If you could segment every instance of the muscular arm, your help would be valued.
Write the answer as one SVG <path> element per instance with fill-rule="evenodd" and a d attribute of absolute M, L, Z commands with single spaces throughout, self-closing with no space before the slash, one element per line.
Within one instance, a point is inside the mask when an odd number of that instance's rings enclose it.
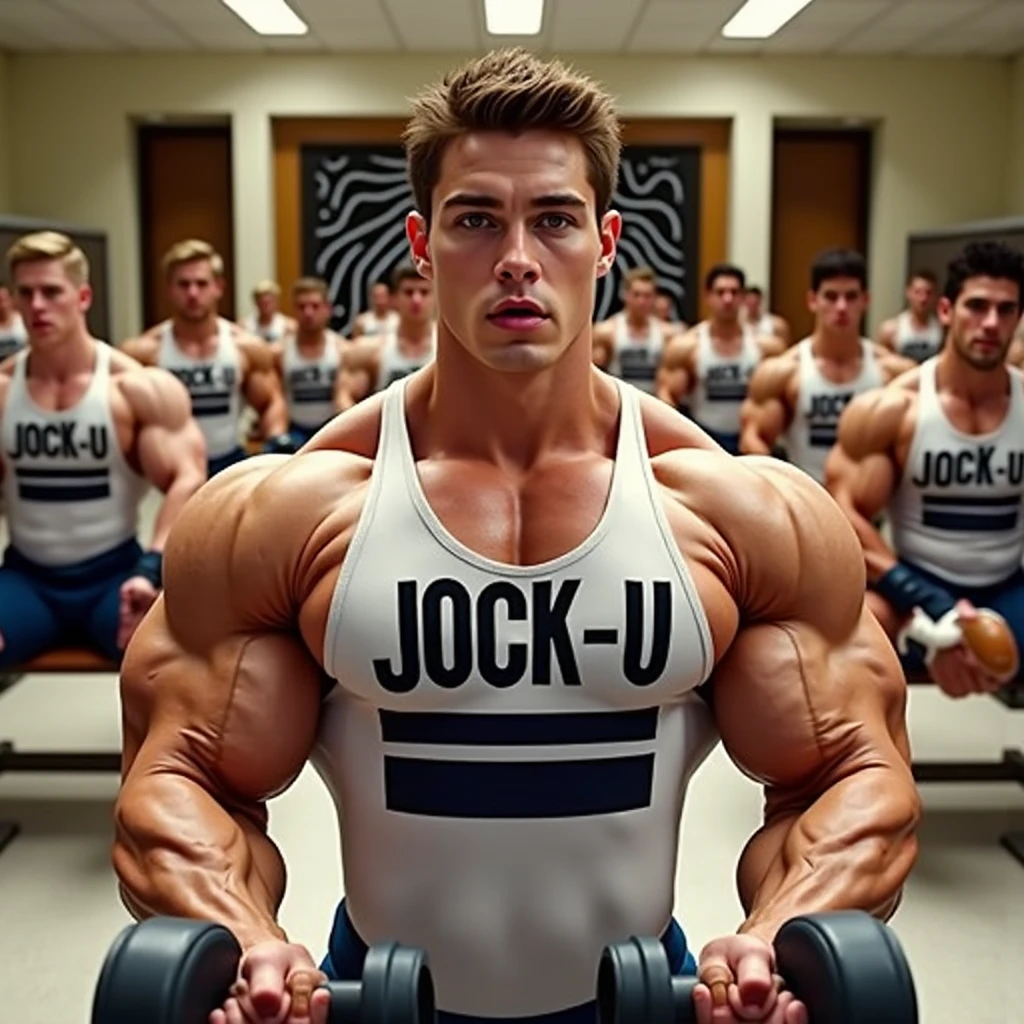
<path fill-rule="evenodd" d="M 757 338 L 757 343 L 763 359 L 766 359 L 781 355 L 789 345 L 778 335 L 774 335 L 770 337 L 764 336 Z"/>
<path fill-rule="evenodd" d="M 773 461 L 758 462 L 744 485 L 746 512 L 731 512 L 725 537 L 736 559 L 737 596 L 744 625 L 715 672 L 715 715 L 724 745 L 741 770 L 765 784 L 764 823 L 744 849 L 737 870 L 738 888 L 747 916 L 740 930 L 771 941 L 782 924 L 797 914 L 858 908 L 885 919 L 894 911 L 917 852 L 915 832 L 920 815 L 919 797 L 911 774 L 905 719 L 905 683 L 892 645 L 864 604 L 864 567 L 857 540 L 834 503 L 796 469 Z"/>
<path fill-rule="evenodd" d="M 148 368 L 119 375 L 117 379 L 122 393 L 132 408 L 138 427 L 135 442 L 135 453 L 144 477 L 165 496 L 154 524 L 150 550 L 163 551 L 170 531 L 186 503 L 206 480 L 206 450 L 204 438 L 192 416 L 190 398 L 186 388 L 170 374 L 160 368 Z"/>
<path fill-rule="evenodd" d="M 886 383 L 890 382 L 903 374 L 916 369 L 918 365 L 914 360 L 890 352 L 883 348 L 876 348 L 876 354 L 883 377 Z"/>
<path fill-rule="evenodd" d="M 260 416 L 260 431 L 263 438 L 273 438 L 286 433 L 288 428 L 288 412 L 280 378 L 276 372 L 273 350 L 264 342 L 244 336 L 237 341 L 246 361 L 245 376 L 242 389 L 246 400 Z"/>
<path fill-rule="evenodd" d="M 791 414 L 787 393 L 791 380 L 798 364 L 787 356 L 766 359 L 752 375 L 748 389 L 748 396 L 743 406 L 741 434 L 739 447 L 743 454 L 770 455 L 773 447 L 789 425 Z"/>
<path fill-rule="evenodd" d="M 118 347 L 124 353 L 145 366 L 156 366 L 159 352 L 159 341 L 152 333 L 147 333 L 137 337 L 128 339 L 122 342 Z"/>
<path fill-rule="evenodd" d="M 370 395 L 379 372 L 380 350 L 371 338 L 346 345 L 342 351 L 342 362 L 335 388 L 335 402 L 348 402 L 348 407 L 361 401 Z"/>
<path fill-rule="evenodd" d="M 661 365 L 659 369 L 657 395 L 661 400 L 674 407 L 684 403 L 693 386 L 693 370 L 697 341 L 696 335 L 692 332 L 671 338 L 663 351 Z"/>
<path fill-rule="evenodd" d="M 895 353 L 895 349 L 898 325 L 896 318 L 884 321 L 878 331 L 875 339 L 875 343 L 883 347 L 889 351 Z"/>
<path fill-rule="evenodd" d="M 874 582 L 896 563 L 896 556 L 873 523 L 887 506 L 899 481 L 900 469 L 894 449 L 913 401 L 911 393 L 898 386 L 873 390 L 854 398 L 845 409 L 839 423 L 837 443 L 830 453 L 826 465 L 826 486 L 852 526 L 862 546 L 868 581 Z"/>
<path fill-rule="evenodd" d="M 296 779 L 313 745 L 318 716 L 321 675 L 295 629 L 296 595 L 289 591 L 302 574 L 296 549 L 304 538 L 303 503 L 282 501 L 283 484 L 274 485 L 270 474 L 286 460 L 279 457 L 258 457 L 209 484 L 185 509 L 167 545 L 164 563 L 165 591 L 134 635 L 126 653 L 121 676 L 124 745 L 123 780 L 116 807 L 113 860 L 125 904 L 135 916 L 168 915 L 219 921 L 233 931 L 244 948 L 284 935 L 275 918 L 285 889 L 285 865 L 267 833 L 266 801 Z"/>
<path fill-rule="evenodd" d="M 607 370 L 612 361 L 614 346 L 614 325 L 612 321 L 605 321 L 593 326 L 592 341 L 593 361 L 595 365 L 602 369 Z"/>
<path fill-rule="evenodd" d="M 787 321 L 778 315 L 772 315 L 775 337 L 778 338 L 784 350 L 790 347 L 793 342 L 791 329 Z"/>

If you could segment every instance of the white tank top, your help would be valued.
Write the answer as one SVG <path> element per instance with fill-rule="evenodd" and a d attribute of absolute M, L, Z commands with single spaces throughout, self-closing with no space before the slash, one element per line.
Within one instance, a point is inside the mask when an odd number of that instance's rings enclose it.
<path fill-rule="evenodd" d="M 392 332 L 385 336 L 379 354 L 378 372 L 373 392 L 380 392 L 391 384 L 426 365 L 434 356 L 437 335 L 436 326 L 432 329 L 430 347 L 421 354 L 409 355 L 400 350 L 397 334 Z"/>
<path fill-rule="evenodd" d="M 861 338 L 862 354 L 861 373 L 855 379 L 841 383 L 835 383 L 825 378 L 818 368 L 812 349 L 812 338 L 806 338 L 798 344 L 799 370 L 797 407 L 786 436 L 786 449 L 789 460 L 824 485 L 825 467 L 829 453 L 836 443 L 839 420 L 845 407 L 852 398 L 861 393 L 881 386 L 884 382 L 882 373 L 877 363 L 872 342 Z"/>
<path fill-rule="evenodd" d="M 110 347 L 103 342 L 94 345 L 96 362 L 91 382 L 79 402 L 68 410 L 52 411 L 39 408 L 29 394 L 26 377 L 29 351 L 18 354 L 0 426 L 4 465 L 3 492 L 12 545 L 31 561 L 48 566 L 71 566 L 108 551 L 137 535 L 138 504 L 148 488 L 147 482 L 130 467 L 121 450 L 111 409 L 110 388 Z"/>
<path fill-rule="evenodd" d="M 646 334 L 641 337 L 631 333 L 625 314 L 620 312 L 614 319 L 613 355 L 607 372 L 628 382 L 649 393 L 654 393 L 657 374 L 661 361 L 665 338 L 661 324 L 654 316 L 649 319 Z"/>
<path fill-rule="evenodd" d="M 921 365 L 915 431 L 901 480 L 888 508 L 895 552 L 908 562 L 964 586 L 979 587 L 1001 582 L 1019 569 L 1024 553 L 1024 522 L 1020 513 L 1024 488 L 1024 382 L 1019 372 L 1010 367 L 1010 400 L 1007 415 L 997 431 L 982 435 L 965 434 L 955 428 L 944 414 L 936 389 L 936 358 Z"/>
<path fill-rule="evenodd" d="M 773 337 L 775 334 L 775 321 L 770 313 L 764 312 L 759 319 L 749 324 L 750 327 L 758 337 Z"/>
<path fill-rule="evenodd" d="M 324 347 L 321 356 L 309 358 L 303 356 L 294 337 L 290 336 L 285 339 L 283 347 L 283 364 L 285 391 L 290 421 L 300 426 L 308 428 L 319 428 L 335 415 L 333 398 L 334 386 L 340 363 L 337 335 L 327 330 L 324 334 Z"/>
<path fill-rule="evenodd" d="M 7 325 L 0 325 L 0 361 L 4 360 L 27 346 L 28 334 L 20 315 L 16 315 L 13 321 Z"/>
<path fill-rule="evenodd" d="M 921 363 L 937 354 L 941 348 L 944 340 L 944 330 L 937 317 L 932 317 L 927 327 L 923 330 L 915 326 L 912 316 L 909 311 L 905 311 L 897 317 L 897 333 L 895 341 L 895 350 L 897 354 Z"/>
<path fill-rule="evenodd" d="M 397 330 L 399 323 L 399 314 L 395 311 L 390 311 L 382 317 L 378 317 L 375 313 L 369 311 L 361 314 L 358 319 L 364 337 L 373 337 L 390 334 Z"/>
<path fill-rule="evenodd" d="M 672 916 L 681 806 L 690 776 L 716 740 L 711 714 L 694 690 L 713 670 L 712 637 L 690 573 L 672 535 L 649 463 L 636 390 L 621 385 L 621 423 L 611 487 L 602 519 L 576 550 L 538 566 L 505 565 L 475 554 L 451 535 L 430 508 L 420 484 L 404 416 L 404 381 L 385 393 L 379 446 L 364 510 L 333 595 L 324 645 L 325 667 L 339 682 L 325 704 L 314 759 L 339 805 L 346 902 L 357 932 L 370 944 L 389 936 L 428 949 L 441 1009 L 488 1017 L 537 1015 L 591 1001 L 602 947 L 623 935 L 661 935 Z"/>
<path fill-rule="evenodd" d="M 196 359 L 185 354 L 176 343 L 171 322 L 164 325 L 157 364 L 180 379 L 189 391 L 192 402 L 192 413 L 205 439 L 208 459 L 218 458 L 235 450 L 239 445 L 239 419 L 242 407 L 241 394 L 242 375 L 239 355 L 229 322 L 221 320 L 219 324 L 217 349 L 210 358 Z"/>
<path fill-rule="evenodd" d="M 723 356 L 715 349 L 709 324 L 705 322 L 698 326 L 698 344 L 696 366 L 696 383 L 689 401 L 690 416 L 701 426 L 721 434 L 738 435 L 740 431 L 740 415 L 743 402 L 746 398 L 749 380 L 763 357 L 752 328 L 744 328 L 741 348 L 736 355 Z"/>
<path fill-rule="evenodd" d="M 279 312 L 274 314 L 268 324 L 260 324 L 257 315 L 250 315 L 244 320 L 243 325 L 246 331 L 269 342 L 274 342 L 284 337 L 287 331 L 287 318 Z"/>

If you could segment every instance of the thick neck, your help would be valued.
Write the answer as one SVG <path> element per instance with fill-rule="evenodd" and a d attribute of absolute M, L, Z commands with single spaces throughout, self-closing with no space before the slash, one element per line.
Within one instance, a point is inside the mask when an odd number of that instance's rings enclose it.
<path fill-rule="evenodd" d="M 861 337 L 857 329 L 847 329 L 840 332 L 830 331 L 820 327 L 812 337 L 812 351 L 817 355 L 827 358 L 838 360 L 852 359 L 861 355 L 862 351 Z"/>
<path fill-rule="evenodd" d="M 91 372 L 95 364 L 95 347 L 97 343 L 88 333 L 84 324 L 62 340 L 54 345 L 33 346 L 30 339 L 28 369 L 29 375 L 35 379 L 63 380 L 84 373 Z"/>
<path fill-rule="evenodd" d="M 175 316 L 172 320 L 172 328 L 175 339 L 182 342 L 199 343 L 205 342 L 218 334 L 219 330 L 219 317 L 217 313 L 212 313 L 201 319 L 197 320 L 186 320 Z"/>
<path fill-rule="evenodd" d="M 957 351 L 951 341 L 942 348 L 936 367 L 936 386 L 938 390 L 959 396 L 973 405 L 980 405 L 1007 394 L 1010 374 L 1003 362 L 990 369 L 980 369 L 968 364 Z"/>

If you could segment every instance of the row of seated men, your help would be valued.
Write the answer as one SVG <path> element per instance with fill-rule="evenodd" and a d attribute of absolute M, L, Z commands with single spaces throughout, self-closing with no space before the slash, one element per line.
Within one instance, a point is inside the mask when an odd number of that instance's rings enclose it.
<path fill-rule="evenodd" d="M 938 298 L 934 274 L 914 273 L 907 287 L 908 310 L 882 325 L 877 342 L 860 335 L 869 299 L 865 260 L 848 249 L 823 252 L 811 267 L 808 300 L 815 322 L 811 335 L 789 346 L 776 330 L 759 332 L 743 319 L 744 275 L 738 267 L 713 267 L 704 280 L 710 319 L 673 336 L 650 315 L 645 325 L 633 312 L 649 304 L 654 276 L 640 269 L 627 282 L 626 313 L 594 331 L 594 363 L 630 379 L 687 415 L 733 454 L 785 457 L 828 489 L 847 515 L 864 548 L 870 606 L 901 651 L 908 671 L 926 671 L 950 696 L 992 691 L 1007 681 L 1007 674 L 988 670 L 959 639 L 962 625 L 983 609 L 1003 617 L 1020 648 L 1024 645 L 1024 521 L 1024 396 L 1019 368 L 1024 360 L 1024 338 L 1020 334 L 1024 256 L 1006 245 L 971 244 L 950 264 L 942 295 Z"/>
<path fill-rule="evenodd" d="M 0 666 L 20 662 L 49 647 L 83 641 L 116 659 L 161 585 L 161 548 L 181 507 L 208 477 L 244 457 L 238 430 L 242 397 L 257 410 L 269 451 L 290 451 L 335 413 L 415 367 L 391 364 L 387 348 L 403 337 L 422 346 L 415 364 L 427 362 L 434 346 L 430 287 L 415 271 L 396 274 L 397 332 L 345 341 L 328 333 L 329 301 L 323 283 L 304 279 L 294 288 L 295 330 L 269 345 L 216 315 L 222 286 L 219 258 L 205 243 L 184 242 L 164 262 L 175 315 L 117 350 L 91 339 L 84 321 L 90 298 L 86 257 L 64 236 L 47 233 L 16 242 L 8 259 L 22 316 L 29 325 L 32 372 L 21 354 L 0 364 L 4 494 L 12 542 L 0 571 Z M 863 258 L 845 250 L 824 253 L 810 270 L 814 334 L 787 349 L 780 337 L 764 338 L 738 319 L 744 300 L 742 271 L 720 266 L 707 275 L 710 320 L 673 337 L 652 369 L 647 388 L 688 413 L 723 443 L 747 454 L 780 453 L 831 488 L 864 543 L 868 581 L 878 598 L 878 617 L 950 694 L 992 689 L 1004 680 L 986 672 L 957 645 L 945 650 L 934 635 L 897 636 L 909 613 L 920 607 L 933 625 L 977 607 L 999 609 L 1020 638 L 1024 601 L 1020 568 L 1024 542 L 1018 511 L 1024 488 L 1024 449 L 1018 374 L 1005 366 L 1020 309 L 1021 256 L 1012 249 L 980 245 L 952 265 L 939 312 L 950 339 L 939 355 L 917 364 L 859 336 L 868 296 Z M 622 373 L 632 364 L 614 326 L 599 323 L 594 330 L 594 360 Z M 138 502 L 149 485 L 165 494 L 149 549 L 143 552 L 136 538 Z M 892 522 L 893 546 L 875 528 L 882 513 Z M 713 418 L 726 408 L 736 423 Z"/>

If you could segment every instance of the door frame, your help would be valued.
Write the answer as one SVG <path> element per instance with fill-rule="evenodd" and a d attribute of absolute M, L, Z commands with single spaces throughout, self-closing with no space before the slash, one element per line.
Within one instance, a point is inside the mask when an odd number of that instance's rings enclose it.
<path fill-rule="evenodd" d="M 307 144 L 352 143 L 399 143 L 408 119 L 404 118 L 272 118 L 276 276 L 282 287 L 282 308 L 290 311 L 290 283 L 302 276 L 301 147 Z M 622 140 L 625 145 L 675 145 L 699 147 L 701 155 L 699 251 L 697 282 L 701 317 L 708 316 L 702 278 L 711 266 L 726 259 L 728 250 L 731 119 L 673 119 L 643 118 L 623 121 Z"/>

